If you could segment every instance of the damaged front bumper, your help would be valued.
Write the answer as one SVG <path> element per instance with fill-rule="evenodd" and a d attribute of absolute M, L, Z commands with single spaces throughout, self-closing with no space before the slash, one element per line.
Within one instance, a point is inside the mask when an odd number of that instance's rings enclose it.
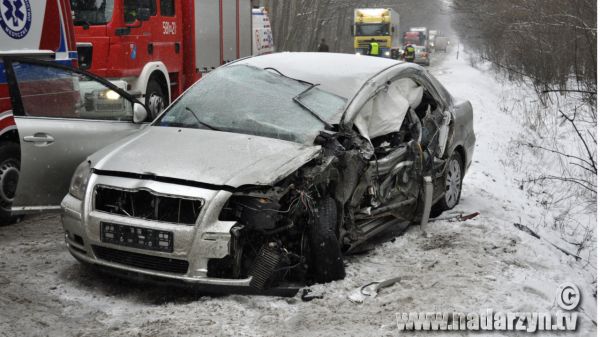
<path fill-rule="evenodd" d="M 213 190 L 154 181 L 99 175 L 93 174 L 90 180 L 84 201 L 79 200 L 70 195 L 66 196 L 61 204 L 63 212 L 61 218 L 65 234 L 66 243 L 71 254 L 80 261 L 112 270 L 181 282 L 187 284 L 204 285 L 214 287 L 246 288 L 250 286 L 251 277 L 236 279 L 210 277 L 209 263 L 210 259 L 222 259 L 230 253 L 231 236 L 230 230 L 237 222 L 217 220 L 221 209 L 232 193 L 222 190 Z M 97 187 L 114 187 L 121 191 L 145 191 L 154 194 L 179 198 L 202 198 L 203 204 L 194 224 L 184 224 L 138 218 L 127 212 L 130 216 L 98 210 L 96 206 Z M 147 232 L 170 233 L 171 245 L 168 249 L 157 250 L 136 244 L 136 240 L 143 242 Z M 144 230 L 139 236 L 131 235 L 123 242 L 107 239 L 104 224 L 116 225 L 131 231 Z"/>

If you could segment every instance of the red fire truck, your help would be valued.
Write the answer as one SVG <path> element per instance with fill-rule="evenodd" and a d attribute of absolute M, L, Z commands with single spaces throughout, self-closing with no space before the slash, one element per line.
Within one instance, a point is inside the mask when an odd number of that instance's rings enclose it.
<path fill-rule="evenodd" d="M 204 74 L 225 63 L 252 54 L 252 0 L 71 0 L 80 67 L 112 81 L 120 87 L 125 86 L 127 90 L 144 101 L 154 116 Z"/>

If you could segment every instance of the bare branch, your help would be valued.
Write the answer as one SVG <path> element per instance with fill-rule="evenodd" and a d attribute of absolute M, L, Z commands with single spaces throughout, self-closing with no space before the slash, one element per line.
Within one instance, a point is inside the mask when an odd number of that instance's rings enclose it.
<path fill-rule="evenodd" d="M 573 118 L 568 117 L 563 111 L 559 109 L 559 111 L 563 117 L 569 121 L 577 134 L 587 153 L 588 157 L 590 161 L 589 163 L 593 168 L 593 169 L 596 175 L 597 173 L 597 169 L 596 164 L 595 157 L 592 153 L 585 139 L 581 133 L 575 122 L 574 116 Z"/>

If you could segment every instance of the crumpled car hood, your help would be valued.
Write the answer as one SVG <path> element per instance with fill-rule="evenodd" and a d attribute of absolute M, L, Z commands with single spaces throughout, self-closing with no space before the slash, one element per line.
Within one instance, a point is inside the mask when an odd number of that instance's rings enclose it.
<path fill-rule="evenodd" d="M 152 175 L 179 179 L 215 185 L 234 187 L 245 185 L 269 185 L 290 174 L 318 155 L 321 148 L 317 146 L 309 146 L 281 140 L 256 136 L 205 130 L 168 127 L 148 127 L 148 128 L 100 151 L 91 156 L 92 168 L 96 170 Z"/>

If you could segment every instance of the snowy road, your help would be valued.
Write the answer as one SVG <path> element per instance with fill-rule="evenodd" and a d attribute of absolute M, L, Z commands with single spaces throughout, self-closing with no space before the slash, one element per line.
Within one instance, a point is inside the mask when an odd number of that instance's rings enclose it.
<path fill-rule="evenodd" d="M 518 230 L 512 223 L 533 224 L 546 211 L 520 189 L 514 178 L 516 173 L 510 163 L 514 154 L 508 139 L 527 136 L 527 130 L 499 108 L 502 104 L 502 86 L 490 73 L 470 67 L 466 61 L 454 59 L 455 53 L 432 67 L 431 71 L 457 96 L 470 99 L 474 105 L 477 147 L 473 164 L 465 180 L 462 201 L 456 211 L 480 211 L 482 216 L 462 223 L 441 221 L 431 223 L 428 238 L 415 226 L 392 242 L 383 243 L 368 254 L 348 258 L 346 280 L 316 287 L 324 291 L 324 298 L 302 303 L 300 297 L 280 298 L 235 295 L 218 297 L 201 296 L 186 291 L 139 285 L 96 274 L 80 266 L 67 252 L 64 246 L 59 218 L 56 214 L 31 217 L 19 224 L 0 228 L 0 336 L 244 336 L 381 336 L 416 335 L 397 331 L 395 313 L 414 311 L 446 311 L 481 312 L 488 308 L 498 311 L 533 312 L 553 312 L 557 309 L 554 297 L 557 286 L 566 281 L 574 282 L 582 291 L 582 302 L 579 307 L 578 331 L 566 335 L 595 335 L 596 300 L 593 294 L 595 269 L 566 255 L 547 242 Z M 348 292 L 370 281 L 401 276 L 401 282 L 381 291 L 378 297 L 368 299 L 362 304 L 354 304 L 347 299 Z M 468 333 L 441 333 L 436 335 L 464 335 Z M 589 258 L 595 267 L 595 250 Z M 539 336 L 560 334 L 539 332 Z"/>

